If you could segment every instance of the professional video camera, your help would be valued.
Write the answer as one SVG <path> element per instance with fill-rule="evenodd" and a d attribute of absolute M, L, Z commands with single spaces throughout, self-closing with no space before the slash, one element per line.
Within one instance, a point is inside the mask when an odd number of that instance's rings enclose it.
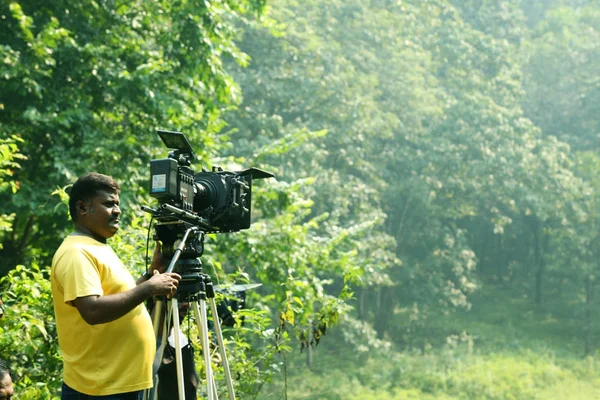
<path fill-rule="evenodd" d="M 211 172 L 203 168 L 201 172 L 196 173 L 189 167 L 196 157 L 192 148 L 183 133 L 159 130 L 158 134 L 166 146 L 174 151 L 169 152 L 168 158 L 151 160 L 151 183 L 150 194 L 164 204 L 177 208 L 178 210 L 166 207 L 169 211 L 177 213 L 187 222 L 196 223 L 206 232 L 233 232 L 250 227 L 252 179 L 273 177 L 273 174 L 255 168 L 251 168 L 236 172 L 225 171 L 219 167 L 213 167 Z"/>
<path fill-rule="evenodd" d="M 150 194 L 159 201 L 160 205 L 155 210 L 144 207 L 158 221 L 155 227 L 155 238 L 163 243 L 162 252 L 164 257 L 171 258 L 175 252 L 175 246 L 184 237 L 184 232 L 190 228 L 197 228 L 185 241 L 185 245 L 181 250 L 181 258 L 177 272 L 181 271 L 186 274 L 198 274 L 198 262 L 194 258 L 202 256 L 204 233 L 214 233 L 233 232 L 249 228 L 251 221 L 252 180 L 275 176 L 270 173 L 255 168 L 251 168 L 236 172 L 225 171 L 219 167 L 213 167 L 211 171 L 204 169 L 196 174 L 190 167 L 195 158 L 194 151 L 183 133 L 163 130 L 157 130 L 159 136 L 170 151 L 167 158 L 150 160 Z M 185 291 L 185 285 L 180 285 L 180 292 Z M 194 292 L 196 287 L 190 287 L 189 291 Z"/>

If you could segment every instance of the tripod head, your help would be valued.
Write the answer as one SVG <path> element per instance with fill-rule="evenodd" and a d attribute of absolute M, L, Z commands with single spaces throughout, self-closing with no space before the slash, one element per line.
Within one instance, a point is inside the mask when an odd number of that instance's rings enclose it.
<path fill-rule="evenodd" d="M 171 264 L 167 271 L 177 272 L 181 277 L 176 294 L 177 298 L 182 301 L 188 301 L 199 296 L 205 296 L 206 287 L 205 283 L 211 280 L 203 273 L 202 264 L 200 258 L 204 251 L 204 242 L 205 232 L 193 225 L 182 221 L 163 221 L 155 225 L 155 239 L 162 241 L 162 253 L 165 258 L 170 259 Z M 177 251 L 181 248 L 180 252 Z"/>
<path fill-rule="evenodd" d="M 201 219 L 181 209 L 164 203 L 160 208 L 156 210 L 146 207 L 141 207 L 159 221 L 155 224 L 153 239 L 162 242 L 162 256 L 170 260 L 166 272 L 177 272 L 181 277 L 176 294 L 176 298 L 186 301 L 206 296 L 205 282 L 210 282 L 210 278 L 202 272 L 202 265 L 200 258 L 204 251 L 204 243 L 205 231 L 201 228 L 203 224 Z"/>
<path fill-rule="evenodd" d="M 172 221 L 159 221 L 155 226 L 154 240 L 159 240 L 162 244 L 162 253 L 165 258 L 169 259 L 173 258 L 180 244 L 182 244 L 181 253 L 178 258 L 185 259 L 191 259 L 201 257 L 204 251 L 204 240 L 205 232 L 196 226 L 180 220 Z M 185 234 L 189 231 L 189 234 Z"/>

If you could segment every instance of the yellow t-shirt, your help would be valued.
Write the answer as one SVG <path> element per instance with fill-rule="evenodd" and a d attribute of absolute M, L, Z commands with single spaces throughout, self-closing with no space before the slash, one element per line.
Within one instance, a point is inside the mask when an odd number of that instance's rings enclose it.
<path fill-rule="evenodd" d="M 51 284 L 60 351 L 63 357 L 64 373 L 64 382 L 73 389 L 85 394 L 97 396 L 136 391 L 152 387 L 152 369 L 156 348 L 156 341 L 151 319 L 144 305 L 141 304 L 124 316 L 109 323 L 90 325 L 84 321 L 77 309 L 71 302 L 77 298 L 92 295 L 108 295 L 122 292 L 134 288 L 136 284 L 132 276 L 111 248 L 107 245 L 86 236 L 69 235 L 63 242 L 53 257 L 51 273 Z"/>

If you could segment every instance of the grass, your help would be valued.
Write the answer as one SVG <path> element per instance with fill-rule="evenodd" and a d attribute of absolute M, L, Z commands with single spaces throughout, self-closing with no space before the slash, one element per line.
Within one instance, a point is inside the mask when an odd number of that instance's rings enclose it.
<path fill-rule="evenodd" d="M 518 296 L 504 288 L 499 287 L 475 297 L 473 310 L 460 312 L 452 316 L 432 318 L 430 325 L 419 333 L 419 341 L 433 344 L 424 351 L 395 346 L 386 351 L 376 350 L 361 352 L 344 343 L 341 333 L 344 327 L 336 327 L 333 337 L 325 337 L 313 354 L 311 367 L 307 367 L 305 354 L 295 353 L 288 356 L 288 377 L 286 398 L 283 375 L 266 387 L 257 398 L 266 399 L 381 400 L 411 399 L 462 400 L 470 399 L 503 400 L 583 400 L 600 399 L 600 358 L 596 355 L 583 358 L 583 334 L 577 316 L 560 308 L 560 302 L 554 305 L 555 313 L 533 307 L 528 299 Z M 397 311 L 389 339 L 392 343 L 401 332 L 408 316 L 401 310 Z"/>

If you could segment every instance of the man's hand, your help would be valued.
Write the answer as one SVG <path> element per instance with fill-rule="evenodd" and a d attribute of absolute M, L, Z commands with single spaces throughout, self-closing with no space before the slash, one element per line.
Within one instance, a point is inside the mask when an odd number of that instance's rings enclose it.
<path fill-rule="evenodd" d="M 161 243 L 158 241 L 156 241 L 156 246 L 154 250 L 152 262 L 150 267 L 149 272 L 153 274 L 155 270 L 162 273 L 167 269 L 168 265 L 167 261 L 163 256 L 161 250 Z"/>
<path fill-rule="evenodd" d="M 163 295 L 172 297 L 176 292 L 181 276 L 176 273 L 159 273 L 158 270 L 154 270 L 153 275 L 144 285 L 151 285 L 151 291 L 152 295 L 157 296 Z"/>
<path fill-rule="evenodd" d="M 167 260 L 163 256 L 161 250 L 161 243 L 157 240 L 153 255 L 152 262 L 146 273 L 141 276 L 136 282 L 136 285 L 139 285 L 149 280 L 157 273 L 164 273 L 167 269 L 168 265 Z M 152 293 L 152 296 L 156 295 L 156 293 Z M 181 278 L 177 278 L 178 281 Z"/>

